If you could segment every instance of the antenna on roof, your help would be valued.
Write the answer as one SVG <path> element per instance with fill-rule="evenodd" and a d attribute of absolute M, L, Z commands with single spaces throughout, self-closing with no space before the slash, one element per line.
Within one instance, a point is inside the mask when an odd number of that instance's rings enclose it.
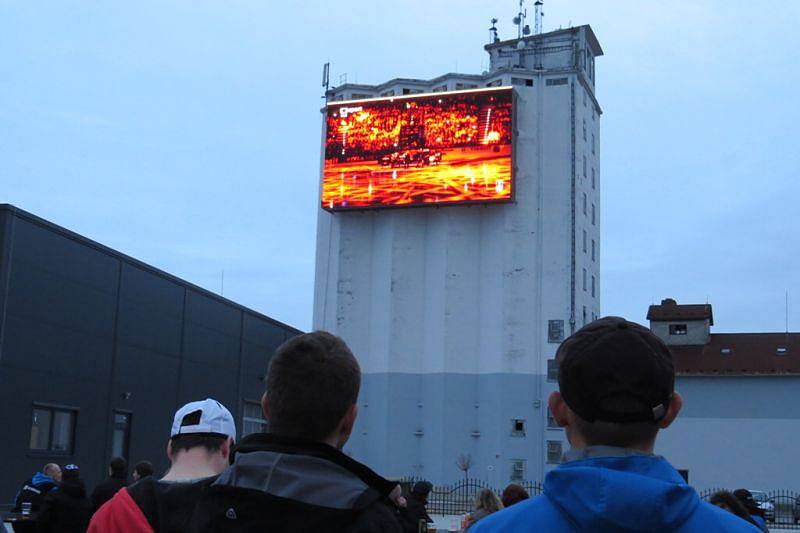
<path fill-rule="evenodd" d="M 535 30 L 534 34 L 537 35 L 541 34 L 543 30 L 542 20 L 544 16 L 543 7 L 543 0 L 536 0 L 535 4 Z"/>
<path fill-rule="evenodd" d="M 785 329 L 787 336 L 789 332 L 789 293 L 788 288 L 785 293 Z"/>
<path fill-rule="evenodd" d="M 496 27 L 496 23 L 498 22 L 498 18 L 492 18 L 491 21 L 492 26 L 489 28 L 490 34 L 490 43 L 495 43 L 499 41 L 498 35 L 498 31 Z"/>
<path fill-rule="evenodd" d="M 330 82 L 330 63 L 326 62 L 323 66 L 322 77 L 322 86 L 325 91 L 323 98 L 327 98 L 327 94 L 329 90 Z"/>
<path fill-rule="evenodd" d="M 527 11 L 523 5 L 525 0 L 519 0 L 519 11 L 517 15 L 513 18 L 513 23 L 518 26 L 518 38 L 522 38 L 525 33 L 524 31 L 525 23 L 525 19 L 527 15 Z M 530 31 L 528 28 L 528 33 Z"/>

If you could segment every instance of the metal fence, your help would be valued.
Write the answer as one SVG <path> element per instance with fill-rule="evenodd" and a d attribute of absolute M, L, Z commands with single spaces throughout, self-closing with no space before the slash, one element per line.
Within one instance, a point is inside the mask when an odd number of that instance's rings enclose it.
<path fill-rule="evenodd" d="M 458 482 L 448 485 L 434 486 L 428 497 L 428 503 L 426 507 L 429 514 L 460 515 L 473 511 L 476 496 L 480 490 L 488 488 L 500 497 L 504 488 L 493 487 L 479 479 L 467 478 Z M 542 490 L 542 483 L 525 481 L 518 484 L 524 487 L 531 497 L 541 494 Z M 402 478 L 401 483 L 405 492 L 409 492 L 414 483 L 422 480 L 417 478 Z"/>
<path fill-rule="evenodd" d="M 772 490 L 761 493 L 754 493 L 754 497 L 764 513 L 764 516 L 770 529 L 781 530 L 800 530 L 800 492 L 787 490 Z M 716 488 L 711 489 L 707 489 L 699 493 L 701 498 L 707 502 L 713 494 L 721 490 L 727 490 L 732 493 L 733 489 Z"/>
<path fill-rule="evenodd" d="M 482 480 L 474 478 L 466 478 L 453 484 L 434 486 L 428 497 L 427 511 L 431 514 L 454 515 L 460 515 L 473 511 L 475 499 L 480 490 L 488 488 L 500 497 L 504 488 L 493 487 Z M 756 499 L 764 511 L 765 517 L 770 528 L 778 530 L 800 530 L 800 492 L 785 490 L 772 490 L 754 494 Z M 537 496 L 542 493 L 542 485 L 538 482 L 527 481 L 518 483 L 523 486 L 531 497 Z M 405 493 L 409 493 L 414 483 L 423 479 L 408 477 L 400 480 Z M 698 493 L 703 500 L 708 501 L 715 492 L 728 489 L 716 488 L 710 488 Z"/>

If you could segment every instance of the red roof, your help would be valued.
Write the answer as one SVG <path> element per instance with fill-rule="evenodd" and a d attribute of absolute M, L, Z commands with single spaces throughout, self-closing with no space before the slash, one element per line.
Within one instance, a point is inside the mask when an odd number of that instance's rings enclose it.
<path fill-rule="evenodd" d="M 713 325 L 713 317 L 712 306 L 709 304 L 677 304 L 675 300 L 671 299 L 664 299 L 660 305 L 652 305 L 648 307 L 647 319 L 651 321 L 701 320 L 710 319 L 710 325 Z"/>
<path fill-rule="evenodd" d="M 680 375 L 750 375 L 765 374 L 769 375 L 800 374 L 800 333 L 736 333 L 732 334 L 710 334 L 709 344 L 696 346 L 670 346 L 676 371 Z"/>

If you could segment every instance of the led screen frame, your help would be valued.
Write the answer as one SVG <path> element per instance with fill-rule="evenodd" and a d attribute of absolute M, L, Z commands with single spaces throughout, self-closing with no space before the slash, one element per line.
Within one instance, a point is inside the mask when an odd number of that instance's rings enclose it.
<path fill-rule="evenodd" d="M 326 104 L 321 185 L 321 208 L 330 211 L 352 211 L 412 207 L 511 203 L 515 202 L 516 92 L 511 86 L 498 87 L 330 102 Z"/>

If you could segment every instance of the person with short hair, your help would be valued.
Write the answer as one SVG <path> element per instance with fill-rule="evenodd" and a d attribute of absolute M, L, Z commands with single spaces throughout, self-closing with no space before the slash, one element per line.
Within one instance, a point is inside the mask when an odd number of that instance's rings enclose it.
<path fill-rule="evenodd" d="M 426 507 L 429 495 L 433 488 L 431 483 L 423 480 L 414 483 L 406 499 L 406 506 L 401 510 L 400 514 L 404 524 L 404 528 L 407 533 L 415 533 L 419 531 L 420 522 L 423 521 L 427 524 L 433 521 L 427 512 Z"/>
<path fill-rule="evenodd" d="M 524 500 L 529 499 L 529 495 L 525 488 L 519 484 L 511 483 L 504 490 L 501 496 L 501 501 L 504 508 L 509 507 Z"/>
<path fill-rule="evenodd" d="M 113 499 L 101 508 L 91 520 L 89 533 L 147 533 L 152 532 L 181 533 L 188 530 L 196 502 L 202 493 L 228 465 L 236 437 L 235 423 L 231 412 L 217 401 L 211 398 L 185 404 L 175 414 L 167 447 L 167 454 L 171 464 L 170 469 L 159 481 L 149 474 L 116 494 Z"/>
<path fill-rule="evenodd" d="M 134 482 L 138 481 L 143 478 L 154 475 L 154 467 L 150 461 L 141 461 L 135 465 L 134 470 L 132 475 Z"/>
<path fill-rule="evenodd" d="M 57 487 L 62 477 L 62 472 L 60 466 L 54 463 L 48 463 L 43 467 L 41 471 L 36 472 L 31 478 L 25 481 L 15 497 L 15 504 L 11 512 L 21 513 L 25 504 L 30 504 L 30 512 L 33 514 L 38 513 L 41 506 L 47 494 Z M 35 531 L 36 527 L 34 523 L 19 523 L 14 526 L 16 532 L 21 533 Z"/>
<path fill-rule="evenodd" d="M 560 345 L 556 355 L 559 391 L 551 393 L 548 403 L 552 415 L 565 432 L 571 447 L 564 457 L 565 462 L 546 475 L 542 494 L 487 517 L 475 526 L 475 533 L 498 532 L 557 532 L 666 531 L 684 533 L 701 531 L 705 533 L 758 531 L 756 527 L 702 500 L 665 458 L 653 454 L 657 433 L 671 425 L 682 408 L 682 399 L 674 389 L 675 372 L 669 348 L 647 328 L 619 317 L 605 317 L 584 326 Z"/>
<path fill-rule="evenodd" d="M 127 461 L 121 457 L 113 457 L 109 464 L 109 477 L 96 486 L 91 495 L 92 504 L 95 512 L 104 504 L 108 501 L 122 488 L 127 487 Z"/>
<path fill-rule="evenodd" d="M 62 478 L 58 488 L 47 493 L 37 516 L 37 533 L 84 533 L 92 515 L 92 504 L 88 497 L 84 483 L 80 478 L 80 468 L 74 464 L 66 464 L 62 471 Z"/>
<path fill-rule="evenodd" d="M 204 494 L 197 506 L 192 531 L 215 532 L 268 531 L 272 533 L 308 531 L 321 532 L 402 532 L 396 508 L 389 502 L 400 493 L 400 486 L 385 479 L 340 451 L 351 435 L 357 415 L 357 401 L 360 385 L 360 368 L 354 356 L 343 340 L 329 333 L 319 331 L 293 337 L 279 347 L 271 358 L 266 379 L 266 391 L 262 397 L 262 410 L 269 423 L 270 433 L 257 433 L 245 436 L 238 445 L 233 463 Z"/>

